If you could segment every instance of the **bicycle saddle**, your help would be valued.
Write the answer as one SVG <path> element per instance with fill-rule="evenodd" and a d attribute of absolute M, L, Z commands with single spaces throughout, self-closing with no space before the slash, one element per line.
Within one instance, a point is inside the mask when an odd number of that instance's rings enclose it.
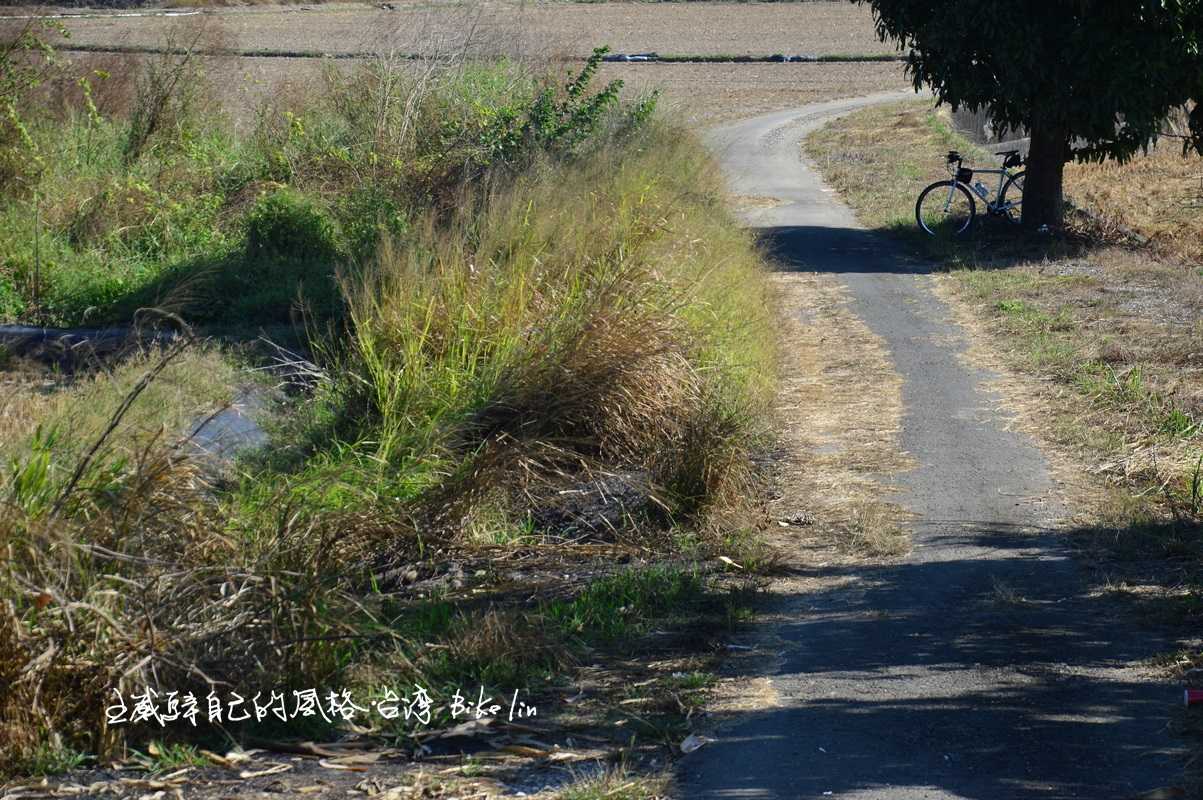
<path fill-rule="evenodd" d="M 1004 167 L 1012 167 L 1022 165 L 1023 161 L 1019 154 L 1018 150 L 997 151 L 994 155 L 1003 156 L 1004 158 Z"/>

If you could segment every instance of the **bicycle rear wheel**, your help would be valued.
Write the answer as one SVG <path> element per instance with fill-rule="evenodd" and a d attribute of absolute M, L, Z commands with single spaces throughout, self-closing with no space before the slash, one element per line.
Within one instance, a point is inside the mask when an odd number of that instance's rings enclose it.
<path fill-rule="evenodd" d="M 998 206 L 1003 209 L 1002 213 L 1011 221 L 1017 223 L 1021 220 L 1025 172 L 1020 172 L 1008 179 L 1001 189 L 998 200 Z"/>
<path fill-rule="evenodd" d="M 923 190 L 916 203 L 915 210 L 916 222 L 923 231 L 936 238 L 955 238 L 967 233 L 976 218 L 976 204 L 969 190 L 957 181 L 948 180 L 934 183 Z"/>

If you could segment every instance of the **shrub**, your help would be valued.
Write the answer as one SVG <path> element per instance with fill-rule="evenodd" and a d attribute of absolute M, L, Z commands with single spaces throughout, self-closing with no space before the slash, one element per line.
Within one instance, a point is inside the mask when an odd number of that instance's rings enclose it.
<path fill-rule="evenodd" d="M 132 100 L 124 149 L 126 163 L 133 163 L 154 145 L 166 150 L 178 149 L 201 129 L 202 106 L 212 106 L 208 83 L 204 78 L 199 50 L 221 45 L 216 26 L 206 20 L 169 29 L 163 51 L 140 65 Z"/>
<path fill-rule="evenodd" d="M 590 84 L 609 47 L 599 47 L 594 50 L 579 74 L 565 86 L 564 98 L 557 100 L 555 92 L 548 88 L 540 92 L 529 108 L 525 130 L 528 141 L 541 148 L 564 152 L 571 152 L 596 132 L 603 122 L 607 113 L 617 105 L 619 92 L 623 84 L 621 80 L 610 81 L 599 93 L 589 94 Z M 651 113 L 644 102 L 635 111 L 636 118 L 645 118 Z"/>
<path fill-rule="evenodd" d="M 340 253 L 337 229 L 329 216 L 311 200 L 289 188 L 281 188 L 261 196 L 247 216 L 246 255 L 252 261 L 282 262 L 299 261 L 315 261 L 330 262 L 338 260 Z"/>

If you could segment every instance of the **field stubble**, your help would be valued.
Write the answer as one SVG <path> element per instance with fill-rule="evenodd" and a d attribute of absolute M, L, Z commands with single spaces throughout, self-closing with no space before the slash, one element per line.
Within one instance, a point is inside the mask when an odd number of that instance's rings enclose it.
<path fill-rule="evenodd" d="M 890 53 L 893 49 L 877 40 L 869 10 L 851 3 L 822 1 L 795 3 L 649 3 L 639 2 L 561 3 L 478 2 L 447 4 L 400 2 L 392 12 L 359 4 L 331 4 L 302 10 L 292 6 L 222 10 L 220 15 L 234 46 L 249 49 L 342 51 L 353 50 L 427 52 L 438 43 L 467 42 L 476 53 L 534 57 L 585 56 L 604 43 L 620 54 L 644 52 L 739 55 L 865 53 Z M 85 44 L 160 44 L 174 20 L 168 17 L 82 18 L 69 23 L 73 41 Z"/>
<path fill-rule="evenodd" d="M 890 52 L 874 36 L 871 15 L 861 7 L 839 2 L 797 3 L 547 3 L 543 4 L 477 3 L 450 5 L 403 4 L 397 12 L 333 5 L 302 12 L 292 7 L 232 10 L 207 16 L 207 24 L 220 34 L 221 46 L 246 51 L 311 52 L 421 53 L 431 57 L 507 58 L 543 69 L 550 59 L 585 56 L 596 46 L 607 45 L 615 52 L 687 53 L 701 55 L 858 54 Z M 600 73 L 606 80 L 623 79 L 630 93 L 659 89 L 682 117 L 696 124 L 713 124 L 821 100 L 860 95 L 908 85 L 899 63 L 827 63 L 675 64 L 604 64 Z M 324 63 L 321 59 L 251 57 L 210 59 L 210 69 L 229 112 L 243 118 L 264 98 L 291 83 L 299 92 L 326 68 L 349 69 L 347 62 Z M 104 46 L 160 46 L 187 23 L 180 19 L 164 17 L 69 20 L 70 43 Z M 97 57 L 78 54 L 81 63 Z"/>

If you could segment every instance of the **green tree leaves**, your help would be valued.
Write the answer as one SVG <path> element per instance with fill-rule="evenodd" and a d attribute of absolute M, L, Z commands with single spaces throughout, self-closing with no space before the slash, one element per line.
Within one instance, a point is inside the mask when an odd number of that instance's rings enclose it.
<path fill-rule="evenodd" d="M 1005 4 L 990 0 L 853 0 L 873 7 L 879 36 L 910 50 L 907 67 L 916 88 L 930 87 L 942 103 L 989 111 L 997 129 L 1027 129 L 1041 144 L 1035 179 L 1028 182 L 1044 191 L 1060 182 L 1059 157 L 1083 160 L 1128 159 L 1156 139 L 1170 111 L 1203 99 L 1203 54 L 1199 53 L 1203 29 L 1203 0 L 1019 0 Z M 1188 147 L 1203 155 L 1203 113 L 1197 104 L 1191 114 Z M 1060 206 L 1059 189 L 1053 205 Z M 1039 212 L 1044 203 L 1030 205 Z M 1025 221 L 1030 204 L 1025 200 Z"/>

